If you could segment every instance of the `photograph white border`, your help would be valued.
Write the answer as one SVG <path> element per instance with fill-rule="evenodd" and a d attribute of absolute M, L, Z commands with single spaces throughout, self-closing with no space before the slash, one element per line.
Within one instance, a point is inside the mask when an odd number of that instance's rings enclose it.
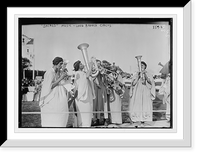
<path fill-rule="evenodd" d="M 110 9 L 106 8 L 102 12 L 102 9 L 79 9 L 79 11 L 85 14 L 77 14 L 77 8 L 72 8 L 63 10 L 59 8 L 56 15 L 52 15 L 50 10 L 49 15 L 46 11 L 44 16 L 44 9 L 38 8 L 37 13 L 32 10 L 36 9 L 29 8 L 25 9 L 15 8 L 8 8 L 8 54 L 9 62 L 14 62 L 8 65 L 8 71 L 14 71 L 12 72 L 8 72 L 8 82 L 12 82 L 8 84 L 8 118 L 8 140 L 1 146 L 6 147 L 59 147 L 190 147 L 191 145 L 191 102 L 191 42 L 190 32 L 191 8 L 191 1 L 183 8 L 167 8 L 168 11 L 162 8 L 145 8 L 145 13 L 143 8 L 125 8 L 122 14 L 118 15 L 120 7 L 112 10 L 112 14 L 109 14 Z M 51 129 L 48 133 L 42 133 L 38 132 L 36 133 L 16 132 L 14 121 L 17 119 L 13 116 L 16 112 L 16 104 L 18 100 L 16 96 L 16 86 L 14 78 L 16 78 L 16 72 L 15 68 L 16 60 L 16 53 L 17 45 L 15 40 L 16 30 L 16 16 L 21 16 L 19 15 L 30 17 L 30 16 L 35 17 L 46 16 L 47 13 L 49 17 L 60 16 L 66 17 L 66 15 L 77 17 L 83 16 L 86 17 L 132 17 L 137 16 L 144 17 L 154 15 L 162 17 L 176 16 L 177 20 L 177 34 L 174 45 L 176 53 L 173 62 L 173 69 L 175 65 L 176 78 L 173 83 L 181 86 L 176 87 L 175 91 L 177 107 L 177 127 L 176 132 L 172 133 L 167 132 L 159 133 L 151 133 L 139 130 L 139 132 L 133 133 L 126 133 L 126 130 L 120 133 L 107 133 L 109 132 L 102 133 L 101 131 L 93 133 L 89 131 L 90 133 L 78 132 L 64 133 L 52 133 Z M 180 22 L 185 22 L 183 27 Z M 151 9 L 157 10 L 155 12 Z M 14 98 L 10 98 L 11 95 Z M 176 40 L 177 42 L 177 48 L 176 45 Z M 181 38 L 185 40 L 180 40 Z"/>
<path fill-rule="evenodd" d="M 71 129 L 71 128 L 66 129 L 60 128 L 62 129 L 48 128 L 19 128 L 18 124 L 18 120 L 19 106 L 16 102 L 14 112 L 15 110 L 15 132 L 29 133 L 40 132 L 45 133 L 43 132 L 58 133 L 66 133 L 64 132 L 70 133 L 74 133 L 78 132 L 78 133 L 82 132 L 91 133 L 116 133 L 123 132 L 121 133 L 127 132 L 125 133 L 131 132 L 131 133 L 135 132 L 140 133 L 144 132 L 153 133 L 173 133 L 177 132 L 176 115 L 177 114 L 176 105 L 177 101 L 176 96 L 176 92 L 175 90 L 173 93 L 173 99 L 172 99 L 174 104 L 173 107 L 173 123 L 172 128 L 165 128 L 145 129 L 131 129 L 127 128 L 127 129 L 122 128 L 114 129 L 99 128 L 89 129 L 75 128 Z M 120 18 L 136 18 L 140 17 L 147 18 L 169 18 L 173 19 L 173 35 L 172 33 L 173 39 L 173 47 L 174 51 L 173 60 L 175 63 L 176 59 L 176 30 L 177 26 L 176 22 L 178 17 L 174 14 L 162 15 L 149 14 L 143 15 L 116 15 L 112 14 L 114 15 L 98 15 L 98 17 L 115 18 L 115 17 Z M 81 18 L 86 17 L 90 18 L 94 16 L 92 15 L 85 15 L 81 14 L 83 15 L 54 15 L 29 15 L 31 16 L 25 15 L 15 15 L 15 64 L 18 64 L 18 59 L 19 61 L 18 54 L 18 45 L 19 41 L 18 40 L 19 36 L 18 31 L 19 30 L 18 26 L 18 22 L 19 18 L 23 18 L 25 17 L 30 19 L 35 17 L 40 18 L 62 18 L 72 18 L 77 17 Z M 15 66 L 15 101 L 19 101 L 18 98 L 18 89 L 19 91 L 18 84 L 18 77 L 19 73 L 18 66 Z M 173 77 L 177 77 L 177 73 L 176 70 L 177 68 L 176 63 L 173 68 Z M 176 79 L 173 79 L 173 81 L 176 85 Z M 172 89 L 176 90 L 176 86 Z"/>

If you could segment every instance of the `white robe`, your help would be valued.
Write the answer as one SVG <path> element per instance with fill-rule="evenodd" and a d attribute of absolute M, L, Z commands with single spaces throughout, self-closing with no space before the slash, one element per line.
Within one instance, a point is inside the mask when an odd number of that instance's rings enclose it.
<path fill-rule="evenodd" d="M 159 91 L 159 94 L 163 94 L 164 95 L 163 100 L 163 104 L 166 104 L 166 114 L 169 115 L 170 113 L 170 75 L 168 75 L 165 80 L 165 81 L 161 87 Z"/>
<path fill-rule="evenodd" d="M 77 86 L 78 91 L 78 95 L 76 99 L 77 108 L 80 113 L 81 121 L 82 122 L 77 124 L 80 124 L 77 126 L 82 127 L 90 127 L 93 115 L 92 110 L 93 112 L 93 101 L 94 95 L 92 91 L 92 88 L 90 80 L 86 77 L 86 73 L 82 71 L 77 71 L 75 75 L 75 82 Z"/>
<path fill-rule="evenodd" d="M 68 112 L 68 96 L 66 90 L 61 83 L 52 89 L 51 88 L 52 84 L 56 79 L 56 74 L 53 68 L 49 69 L 51 70 L 46 71 L 45 76 L 44 74 L 44 79 L 41 92 L 41 96 L 39 104 L 41 109 L 41 123 L 42 127 L 66 127 L 67 125 L 69 113 Z"/>
<path fill-rule="evenodd" d="M 129 111 L 131 120 L 135 122 L 138 121 L 152 121 L 153 119 L 153 101 L 151 101 L 155 99 L 155 85 L 154 80 L 151 74 L 147 72 L 147 77 L 150 79 L 151 83 L 150 85 L 146 80 L 146 84 L 142 84 L 142 82 L 140 78 L 139 80 L 134 87 L 133 92 L 132 98 L 130 100 L 129 107 Z M 134 76 L 133 81 L 135 78 Z"/>

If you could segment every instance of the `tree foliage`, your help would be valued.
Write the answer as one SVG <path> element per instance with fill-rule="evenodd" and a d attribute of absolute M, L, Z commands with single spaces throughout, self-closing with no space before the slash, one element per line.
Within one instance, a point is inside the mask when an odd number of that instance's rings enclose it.
<path fill-rule="evenodd" d="M 22 68 L 24 69 L 28 69 L 32 66 L 31 61 L 27 58 L 22 58 Z"/>

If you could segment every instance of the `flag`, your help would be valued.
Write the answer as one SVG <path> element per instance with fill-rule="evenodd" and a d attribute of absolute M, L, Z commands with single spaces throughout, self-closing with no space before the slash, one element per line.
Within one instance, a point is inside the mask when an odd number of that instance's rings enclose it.
<path fill-rule="evenodd" d="M 170 72 L 170 63 L 169 65 L 170 61 L 168 61 L 163 67 L 160 71 L 160 73 L 165 74 L 169 74 Z"/>

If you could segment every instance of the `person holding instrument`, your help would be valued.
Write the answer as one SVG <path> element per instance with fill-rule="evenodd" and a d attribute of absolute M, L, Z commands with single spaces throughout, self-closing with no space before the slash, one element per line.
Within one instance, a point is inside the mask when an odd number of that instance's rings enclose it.
<path fill-rule="evenodd" d="M 152 75 L 148 72 L 146 71 L 147 65 L 144 61 L 141 61 L 141 71 L 138 72 L 134 75 L 132 83 L 132 87 L 130 91 L 130 97 L 129 112 L 130 118 L 132 122 L 138 122 L 143 126 L 144 122 L 147 121 L 152 121 L 153 112 L 153 107 L 152 100 L 156 99 L 155 98 L 155 84 Z"/>
<path fill-rule="evenodd" d="M 76 90 L 78 94 L 75 100 L 77 107 L 77 111 L 80 116 L 81 120 L 80 118 L 79 122 L 77 126 L 80 127 L 91 127 L 92 120 L 93 114 L 93 106 L 94 92 L 93 92 L 90 78 L 89 78 L 91 74 L 91 69 L 92 65 L 93 64 L 89 63 L 89 70 L 87 70 L 87 72 L 82 71 L 84 70 L 84 66 L 79 60 L 74 63 L 75 77 L 74 86 L 75 84 L 75 92 Z"/>
<path fill-rule="evenodd" d="M 68 98 L 66 92 L 67 92 L 65 88 L 61 83 L 62 80 L 66 78 L 67 74 L 66 72 L 62 72 L 61 76 L 59 72 L 61 68 L 63 63 L 63 59 L 60 57 L 55 57 L 53 61 L 53 67 L 46 71 L 44 78 L 43 85 L 41 91 L 41 97 L 39 103 L 39 105 L 41 109 L 41 123 L 42 127 L 66 127 L 68 120 L 68 115 L 69 117 L 68 110 Z"/>
<path fill-rule="evenodd" d="M 94 110 L 93 117 L 93 124 L 94 126 L 104 124 L 104 120 L 106 120 L 105 117 L 104 112 L 104 108 L 106 104 L 107 100 L 106 88 L 104 84 L 104 75 L 99 72 L 98 73 L 94 78 L 93 77 L 95 95 L 96 97 L 93 101 L 93 112 Z M 101 63 L 101 61 L 96 59 L 95 57 L 95 59 L 98 69 L 96 70 L 99 70 Z M 98 112 L 102 112 L 103 113 L 98 113 Z M 104 116 L 104 119 L 101 117 Z"/>

